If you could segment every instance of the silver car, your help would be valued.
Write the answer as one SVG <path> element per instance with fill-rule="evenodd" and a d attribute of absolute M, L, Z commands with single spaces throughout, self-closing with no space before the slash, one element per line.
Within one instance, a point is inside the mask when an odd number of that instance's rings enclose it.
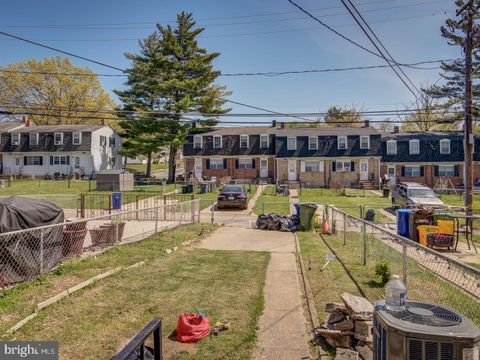
<path fill-rule="evenodd" d="M 395 208 L 399 207 L 408 208 L 412 208 L 416 207 L 420 205 L 424 205 L 429 206 L 433 208 L 444 208 L 445 206 L 443 202 L 439 199 L 433 191 L 429 188 L 420 184 L 411 182 L 407 182 L 403 183 L 400 183 L 393 188 L 392 197 L 392 207 Z"/>

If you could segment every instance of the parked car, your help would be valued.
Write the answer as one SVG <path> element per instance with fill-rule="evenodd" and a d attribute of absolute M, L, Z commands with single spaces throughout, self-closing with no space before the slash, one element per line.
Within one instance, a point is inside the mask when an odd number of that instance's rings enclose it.
<path fill-rule="evenodd" d="M 221 190 L 217 202 L 217 206 L 219 209 L 227 207 L 236 207 L 244 209 L 247 209 L 248 203 L 248 193 L 246 189 L 241 185 L 225 185 Z"/>
<path fill-rule="evenodd" d="M 424 205 L 429 206 L 435 208 L 444 208 L 445 206 L 443 202 L 437 197 L 433 190 L 425 186 L 421 185 L 417 183 L 409 182 L 399 183 L 399 184 L 395 186 L 392 192 L 392 207 L 395 208 L 397 207 L 410 208 L 416 207 L 420 205 Z"/>

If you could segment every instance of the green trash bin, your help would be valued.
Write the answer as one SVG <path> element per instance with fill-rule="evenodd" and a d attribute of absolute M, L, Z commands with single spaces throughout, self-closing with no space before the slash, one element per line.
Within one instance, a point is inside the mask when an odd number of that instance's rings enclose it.
<path fill-rule="evenodd" d="M 209 184 L 207 183 L 201 183 L 200 186 L 200 193 L 202 193 L 202 194 L 210 192 L 209 189 Z"/>
<path fill-rule="evenodd" d="M 300 223 L 303 227 L 305 231 L 309 231 L 313 228 L 313 224 L 315 213 L 317 209 L 317 205 L 313 203 L 301 203 L 299 204 L 300 210 Z"/>

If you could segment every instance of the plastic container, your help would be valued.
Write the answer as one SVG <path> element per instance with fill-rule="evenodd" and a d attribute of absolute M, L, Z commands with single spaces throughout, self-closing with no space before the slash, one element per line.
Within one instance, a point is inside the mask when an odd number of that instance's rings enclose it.
<path fill-rule="evenodd" d="M 114 192 L 111 194 L 112 200 L 112 208 L 117 210 L 120 209 L 121 209 L 122 203 L 122 193 L 120 192 Z"/>
<path fill-rule="evenodd" d="M 438 233 L 439 231 L 439 227 L 434 225 L 418 225 L 417 227 L 419 243 L 424 246 L 427 246 L 427 234 L 432 233 Z"/>
<path fill-rule="evenodd" d="M 397 234 L 404 237 L 409 237 L 409 218 L 410 210 L 408 209 L 398 209 L 396 213 L 397 213 Z"/>
<path fill-rule="evenodd" d="M 305 231 L 310 231 L 313 227 L 313 220 L 317 209 L 317 205 L 313 203 L 301 203 L 299 204 L 300 210 L 300 223 L 303 227 Z"/>
<path fill-rule="evenodd" d="M 406 310 L 406 288 L 404 284 L 398 275 L 393 275 L 391 279 L 386 286 L 386 295 L 385 306 L 387 310 L 397 312 Z"/>
<path fill-rule="evenodd" d="M 293 207 L 294 207 L 296 211 L 296 215 L 300 217 L 300 204 L 298 203 L 293 203 Z"/>

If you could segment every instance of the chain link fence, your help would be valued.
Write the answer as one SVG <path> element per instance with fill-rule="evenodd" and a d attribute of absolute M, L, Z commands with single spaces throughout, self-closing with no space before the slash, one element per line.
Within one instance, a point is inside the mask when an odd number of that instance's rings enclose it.
<path fill-rule="evenodd" d="M 382 267 L 388 269 L 391 274 L 397 274 L 401 276 L 407 287 L 407 297 L 413 300 L 426 301 L 450 306 L 464 314 L 480 326 L 480 270 L 479 270 L 438 251 L 423 246 L 409 239 L 396 234 L 389 224 L 373 223 L 361 219 L 337 208 L 326 205 L 325 210 L 334 235 L 323 236 L 327 245 L 337 256 L 358 286 L 372 302 L 384 297 L 384 285 L 381 280 Z"/>
<path fill-rule="evenodd" d="M 118 245 L 142 240 L 163 230 L 183 224 L 200 222 L 200 208 L 199 200 L 191 200 L 127 211 L 114 211 L 110 214 L 96 217 L 29 229 L 0 234 L 0 288 L 22 283 L 51 270 L 62 261 L 74 256 L 81 256 L 87 252 L 94 252 Z"/>

